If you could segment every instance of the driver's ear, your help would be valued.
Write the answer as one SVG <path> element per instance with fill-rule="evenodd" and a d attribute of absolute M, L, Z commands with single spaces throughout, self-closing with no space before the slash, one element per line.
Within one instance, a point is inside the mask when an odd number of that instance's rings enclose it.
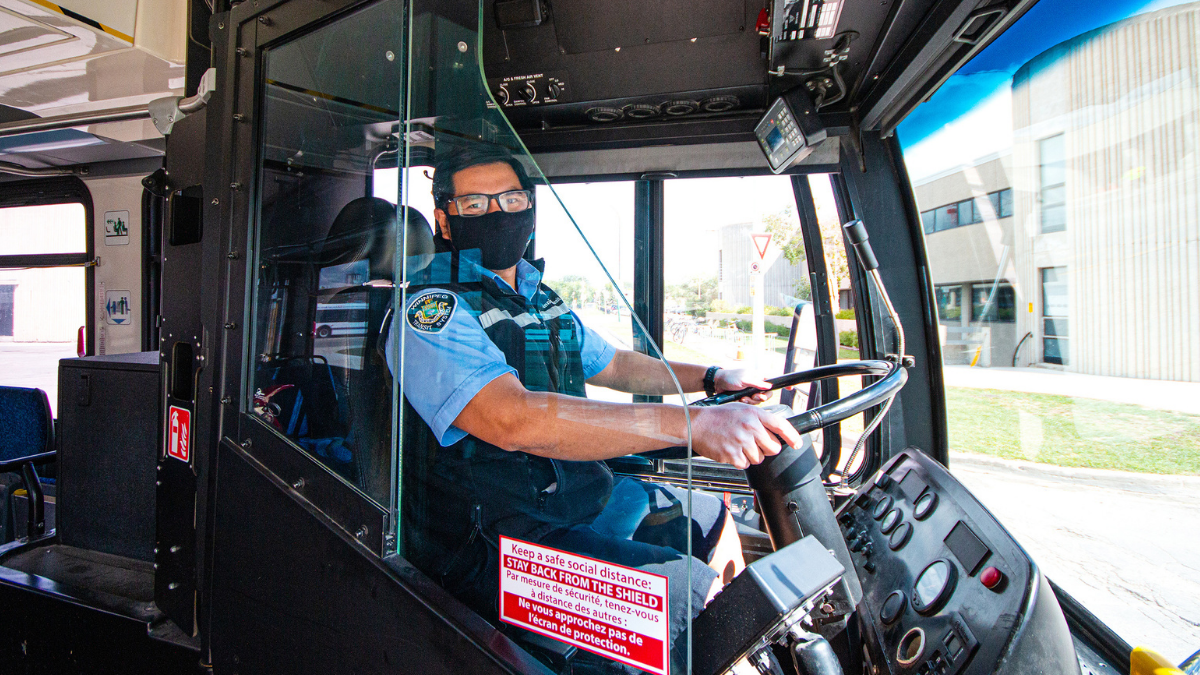
<path fill-rule="evenodd" d="M 451 240 L 450 229 L 448 223 L 447 215 L 445 211 L 439 208 L 435 208 L 434 212 L 436 224 L 441 235 L 445 240 L 449 241 Z"/>

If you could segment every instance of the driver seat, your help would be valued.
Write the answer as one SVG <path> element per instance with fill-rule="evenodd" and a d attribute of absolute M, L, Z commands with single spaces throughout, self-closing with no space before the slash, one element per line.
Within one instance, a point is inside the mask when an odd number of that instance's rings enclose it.
<path fill-rule="evenodd" d="M 406 206 L 402 211 L 389 201 L 375 197 L 361 197 L 348 202 L 335 218 L 317 256 L 319 267 L 324 268 L 362 261 L 367 261 L 368 277 L 365 283 L 343 287 L 321 298 L 322 303 L 357 302 L 366 303 L 366 329 L 361 344 L 361 365 L 359 369 L 346 368 L 341 375 L 349 411 L 349 440 L 358 484 L 369 496 L 385 504 L 390 493 L 391 447 L 391 379 L 384 353 L 383 339 L 391 322 L 399 213 L 403 213 L 406 224 L 406 255 L 410 274 L 427 265 L 434 251 L 431 225 L 417 209 Z"/>

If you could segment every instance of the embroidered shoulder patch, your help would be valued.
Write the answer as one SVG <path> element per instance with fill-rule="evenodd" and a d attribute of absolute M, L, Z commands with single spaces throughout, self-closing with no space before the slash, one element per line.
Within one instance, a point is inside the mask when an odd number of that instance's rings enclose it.
<path fill-rule="evenodd" d="M 410 304 L 406 313 L 407 322 L 415 330 L 428 333 L 437 333 L 442 331 L 453 315 L 457 304 L 457 298 L 453 294 L 443 291 L 428 291 L 416 297 Z"/>

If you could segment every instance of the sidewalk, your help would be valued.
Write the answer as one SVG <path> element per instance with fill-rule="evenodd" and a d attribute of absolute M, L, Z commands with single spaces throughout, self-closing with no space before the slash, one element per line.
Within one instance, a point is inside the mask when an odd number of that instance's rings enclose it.
<path fill-rule="evenodd" d="M 1139 405 L 1150 408 L 1200 415 L 1200 383 L 1114 377 L 1090 375 L 1038 368 L 976 367 L 961 365 L 949 365 L 943 367 L 945 386 L 988 389 L 1057 395 Z"/>

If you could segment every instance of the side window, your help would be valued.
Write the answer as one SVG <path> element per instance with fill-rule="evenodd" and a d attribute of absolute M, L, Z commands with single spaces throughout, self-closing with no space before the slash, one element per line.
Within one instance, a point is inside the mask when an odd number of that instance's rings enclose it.
<path fill-rule="evenodd" d="M 635 349 L 633 323 L 628 309 L 618 296 L 613 279 L 626 297 L 633 298 L 634 272 L 634 183 L 630 181 L 559 184 L 554 189 L 564 208 L 538 208 L 534 247 L 536 257 L 554 261 L 591 259 L 588 245 L 594 248 L 598 256 L 609 263 L 610 279 L 598 265 L 547 266 L 546 284 L 558 294 L 588 328 L 618 349 Z M 622 402 L 632 401 L 632 394 L 588 384 L 584 386 L 589 398 Z M 540 204 L 552 205 L 556 197 L 546 185 L 536 187 L 535 199 Z M 573 229 L 578 226 L 586 240 Z M 668 359 L 672 358 L 670 350 L 666 349 Z"/>
<path fill-rule="evenodd" d="M 950 468 L 1020 541 L 1046 575 L 1131 644 L 1152 643 L 1172 662 L 1181 662 L 1200 644 L 1193 591 L 1200 586 L 1198 570 L 1169 561 L 1194 559 L 1191 544 L 1200 513 L 1187 487 L 1200 470 L 1200 285 L 1197 281 L 1197 171 L 1193 107 L 1174 103 L 1200 97 L 1196 65 L 1177 56 L 1195 51 L 1192 28 L 1200 18 L 1200 3 L 1104 4 L 1104 13 L 1063 0 L 1042 0 L 912 113 L 897 129 L 919 209 L 928 213 L 972 197 L 983 215 L 950 231 L 926 226 L 925 242 L 940 327 Z M 1152 563 L 1140 542 L 1156 541 Z M 1111 63 L 1137 63 L 1135 70 L 1108 67 Z"/>
<path fill-rule="evenodd" d="M 53 410 L 57 403 L 58 359 L 77 356 L 78 339 L 87 322 L 87 277 L 85 265 L 90 258 L 88 242 L 89 230 L 84 205 L 76 203 L 0 208 L 0 385 L 39 388 L 47 392 Z M 118 293 L 112 296 L 114 307 L 107 313 L 111 321 L 131 317 L 130 299 Z"/>

